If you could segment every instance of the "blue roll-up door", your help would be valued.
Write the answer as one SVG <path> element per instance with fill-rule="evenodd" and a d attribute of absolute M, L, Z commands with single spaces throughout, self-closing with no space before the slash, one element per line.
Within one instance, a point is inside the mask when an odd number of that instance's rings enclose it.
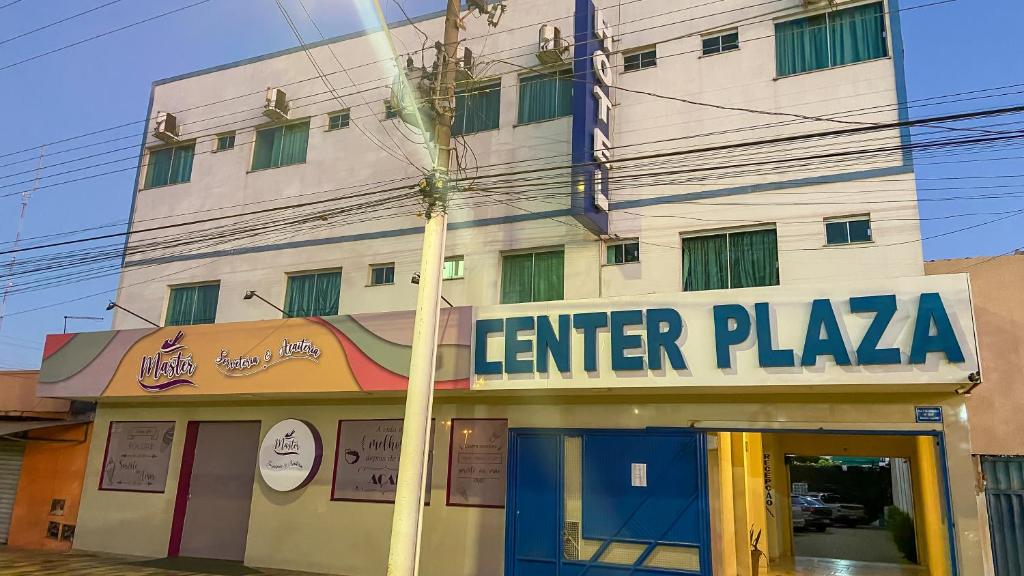
<path fill-rule="evenodd" d="M 1024 457 L 982 457 L 982 461 L 995 572 L 996 576 L 1018 576 L 1024 574 Z"/>

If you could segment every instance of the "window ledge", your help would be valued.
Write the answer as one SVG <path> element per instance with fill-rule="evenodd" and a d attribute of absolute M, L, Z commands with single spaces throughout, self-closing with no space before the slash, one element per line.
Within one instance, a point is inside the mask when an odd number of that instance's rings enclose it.
<path fill-rule="evenodd" d="M 334 128 L 327 128 L 323 131 L 328 132 L 333 132 L 343 130 L 349 128 L 349 126 L 340 126 L 342 127 Z"/>
<path fill-rule="evenodd" d="M 393 282 L 389 283 L 379 284 L 366 284 L 365 288 L 366 287 L 378 287 L 393 286 L 396 284 Z"/>
<path fill-rule="evenodd" d="M 866 241 L 848 242 L 844 243 L 826 244 L 821 247 L 825 248 L 841 248 L 853 246 L 860 246 L 871 245 L 875 244 L 875 240 L 870 240 Z"/>
<path fill-rule="evenodd" d="M 649 66 L 631 70 L 624 70 L 626 69 L 621 70 L 620 74 L 631 74 L 635 73 L 649 70 L 657 68 L 657 64 Z"/>
<path fill-rule="evenodd" d="M 460 280 L 464 280 L 466 276 L 457 276 L 459 277 L 446 278 L 442 278 L 443 283 L 444 282 Z"/>
<path fill-rule="evenodd" d="M 217 149 L 215 148 L 210 152 L 215 154 L 218 153 L 228 152 L 233 150 L 236 148 L 232 147 L 231 148 L 221 149 Z"/>
<path fill-rule="evenodd" d="M 151 190 L 171 187 L 181 185 L 188 184 L 192 181 L 188 180 L 190 181 L 179 182 L 159 185 L 146 187 L 141 188 L 141 191 Z"/>
<path fill-rule="evenodd" d="M 474 132 L 457 133 L 453 132 L 451 137 L 462 137 L 488 133 L 491 132 L 496 132 L 500 131 L 500 124 L 498 127 L 486 129 L 487 130 L 472 131 Z"/>
<path fill-rule="evenodd" d="M 772 81 L 778 81 L 828 71 L 842 69 L 863 64 L 885 60 L 892 60 L 891 54 L 886 56 L 837 66 L 832 66 L 784 76 L 774 76 Z"/>
<path fill-rule="evenodd" d="M 294 166 L 299 166 L 304 165 L 308 162 L 305 161 L 301 162 L 284 165 L 257 169 L 250 169 L 246 171 L 246 174 L 259 173 L 277 169 L 286 168 Z"/>
<path fill-rule="evenodd" d="M 709 58 L 726 54 L 738 52 L 742 49 L 738 47 L 729 50 L 721 51 L 708 54 L 701 54 L 697 59 Z"/>
<path fill-rule="evenodd" d="M 637 261 L 617 263 L 607 263 L 609 262 L 602 263 L 602 267 L 614 267 L 625 266 L 633 264 L 639 264 L 642 262 L 638 260 Z"/>
<path fill-rule="evenodd" d="M 538 120 L 530 122 L 522 123 L 518 122 L 512 126 L 515 128 L 526 126 L 531 126 L 564 119 L 568 119 L 572 118 L 572 113 L 566 115 L 542 120 Z"/>

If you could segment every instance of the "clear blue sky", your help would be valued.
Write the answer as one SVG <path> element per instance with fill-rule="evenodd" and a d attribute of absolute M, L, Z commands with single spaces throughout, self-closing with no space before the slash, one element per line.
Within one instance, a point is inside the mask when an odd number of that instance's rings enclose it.
<path fill-rule="evenodd" d="M 206 4 L 71 48 L 0 72 L 0 154 L 144 118 L 152 80 L 294 46 L 296 42 L 273 0 L 212 0 Z M 959 0 L 903 13 L 909 100 L 1022 83 L 1006 92 L 1024 92 L 1024 40 L 1019 28 L 1024 19 L 1024 3 L 1020 0 Z M 1013 147 L 988 154 L 924 159 L 918 164 L 925 257 L 931 259 L 1000 254 L 1024 245 L 1024 216 L 941 237 L 928 238 L 999 217 L 999 213 L 1024 208 L 1024 198 L 982 199 L 930 203 L 929 198 L 1020 191 L 1021 179 L 949 180 L 966 176 L 1024 174 L 1024 158 Z M 115 266 L 102 278 L 11 297 L 7 305 L 8 316 L 0 332 L 0 368 L 37 366 L 45 333 L 61 332 L 64 315 L 104 316 L 103 322 L 69 320 L 69 332 L 108 328 L 110 315 L 103 310 L 117 281 Z M 29 237 L 127 220 L 135 171 L 129 170 L 72 184 L 40 189 L 30 200 L 23 233 Z M 0 66 L 194 2 L 190 0 L 145 1 L 124 0 L 74 20 L 17 40 L 0 44 Z M 111 0 L 24 0 L 0 11 L 0 41 L 89 8 Z M 332 36 L 351 31 L 360 24 L 353 17 L 353 3 L 367 0 L 304 0 L 323 32 Z M 1024 93 L 995 98 L 912 110 L 914 116 L 1024 103 Z M 19 196 L 0 197 L 0 242 L 8 243 L 14 238 L 20 206 Z M 0 194 L 22 191 L 25 186 L 9 186 L 27 176 L 3 176 L 35 167 L 32 161 L 0 169 Z M 284 0 L 307 41 L 318 38 L 295 0 Z M 404 7 L 413 15 L 443 9 L 443 0 L 405 0 Z M 134 167 L 135 161 L 126 160 L 89 171 L 42 180 L 43 185 L 72 177 Z M 139 124 L 124 129 L 51 148 L 56 149 L 120 136 L 139 135 Z M 90 149 L 90 153 L 139 143 L 137 138 Z M 0 158 L 0 164 L 36 157 L 35 152 Z M 103 292 L 107 293 L 27 313 L 23 311 Z M 123 151 L 90 161 L 96 162 L 128 157 L 135 151 Z M 385 11 L 392 22 L 401 16 L 392 0 Z M 903 7 L 931 3 L 927 0 L 902 0 Z M 940 218 L 963 213 L 983 213 L 972 217 Z M 1003 188 L 974 189 L 972 183 Z M 82 165 L 51 168 L 54 173 Z"/>

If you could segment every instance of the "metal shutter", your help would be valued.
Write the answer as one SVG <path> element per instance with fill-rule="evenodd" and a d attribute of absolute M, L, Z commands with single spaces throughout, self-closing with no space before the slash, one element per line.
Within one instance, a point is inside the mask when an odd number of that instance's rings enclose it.
<path fill-rule="evenodd" d="M 0 543 L 7 544 L 8 535 L 15 497 L 19 481 L 24 449 L 24 443 L 10 440 L 0 440 Z"/>
<path fill-rule="evenodd" d="M 992 457 L 982 456 L 982 462 L 993 552 L 995 572 L 997 576 L 1016 576 L 1024 573 L 1024 513 L 1024 457 Z"/>

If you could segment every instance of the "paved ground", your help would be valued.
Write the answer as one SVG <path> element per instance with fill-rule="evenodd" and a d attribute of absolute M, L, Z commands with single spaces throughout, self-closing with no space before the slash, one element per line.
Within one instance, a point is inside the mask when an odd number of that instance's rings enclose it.
<path fill-rule="evenodd" d="M 889 532 L 885 529 L 872 527 L 844 528 L 833 528 L 824 533 L 810 532 L 795 532 L 794 537 L 795 552 L 798 557 L 840 559 L 867 562 L 901 564 L 907 563 L 898 550 Z"/>
<path fill-rule="evenodd" d="M 72 552 L 68 553 L 43 552 L 10 550 L 0 545 L 0 575 L 7 576 L 202 576 L 240 574 L 248 574 L 274 576 L 316 576 L 306 573 L 264 569 L 254 570 L 239 566 L 228 566 L 228 570 L 198 571 L 169 570 L 138 565 L 146 559 Z"/>
<path fill-rule="evenodd" d="M 914 565 L 907 565 L 887 564 L 828 559 L 810 558 L 796 558 L 795 563 L 773 566 L 768 572 L 767 576 L 927 576 L 928 572 L 925 568 Z"/>

